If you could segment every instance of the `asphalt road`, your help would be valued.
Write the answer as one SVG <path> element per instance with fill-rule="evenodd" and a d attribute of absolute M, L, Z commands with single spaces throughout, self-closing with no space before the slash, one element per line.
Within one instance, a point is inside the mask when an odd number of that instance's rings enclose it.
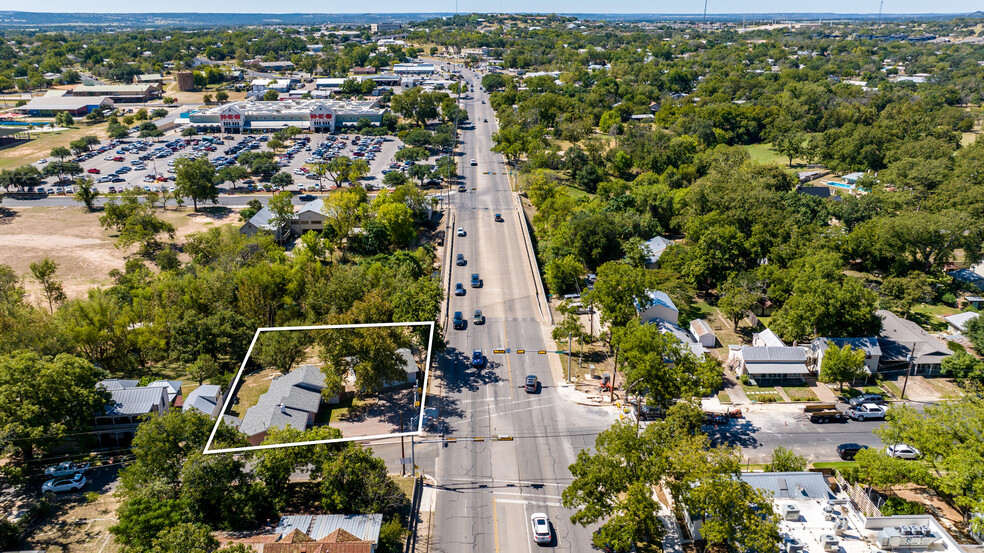
<path fill-rule="evenodd" d="M 469 322 L 464 330 L 448 329 L 448 349 L 439 359 L 438 375 L 429 404 L 438 406 L 441 414 L 429 433 L 459 438 L 446 446 L 434 444 L 417 446 L 417 464 L 436 479 L 436 506 L 432 532 L 432 551 L 520 552 L 534 550 L 528 517 L 536 511 L 548 514 L 556 537 L 554 547 L 560 551 L 584 551 L 591 538 L 590 530 L 570 523 L 571 511 L 561 507 L 560 493 L 571 479 L 568 467 L 581 449 L 592 447 L 597 433 L 611 425 L 614 416 L 609 409 L 581 407 L 562 398 L 546 356 L 534 353 L 545 346 L 545 323 L 536 304 L 534 283 L 518 215 L 501 156 L 490 154 L 494 117 L 475 73 L 466 70 L 462 73 L 476 89 L 463 103 L 476 129 L 462 131 L 461 170 L 468 192 L 449 192 L 454 229 L 461 226 L 467 236 L 453 237 L 451 257 L 463 253 L 468 265 L 451 267 L 451 284 L 463 282 L 467 295 L 449 297 L 449 312 L 461 311 Z M 480 370 L 469 366 L 473 348 L 483 350 L 489 361 Z M 536 375 L 542 385 L 537 393 L 528 394 L 523 389 L 526 375 Z M 497 355 L 494 348 L 526 349 L 528 354 Z M 473 441 L 475 437 L 492 437 L 501 435 L 514 436 L 514 441 Z M 474 309 L 481 309 L 487 320 L 483 326 L 471 323 Z M 470 288 L 471 273 L 479 273 L 483 288 Z M 502 214 L 504 222 L 493 220 L 496 213 Z"/>

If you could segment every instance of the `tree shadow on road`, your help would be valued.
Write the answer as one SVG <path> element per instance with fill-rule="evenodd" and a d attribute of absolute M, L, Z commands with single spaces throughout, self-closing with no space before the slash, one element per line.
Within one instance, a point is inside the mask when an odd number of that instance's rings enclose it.
<path fill-rule="evenodd" d="M 756 448 L 761 446 L 759 440 L 755 437 L 755 433 L 761 429 L 747 419 L 729 419 L 726 423 L 718 424 L 717 425 L 705 424 L 702 428 L 708 436 L 712 444 L 717 445 L 724 444 L 737 446 L 745 448 Z"/>

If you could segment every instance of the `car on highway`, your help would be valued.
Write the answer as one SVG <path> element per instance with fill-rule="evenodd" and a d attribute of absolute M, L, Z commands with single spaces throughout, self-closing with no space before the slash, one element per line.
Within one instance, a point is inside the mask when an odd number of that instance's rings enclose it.
<path fill-rule="evenodd" d="M 872 404 L 881 405 L 885 404 L 885 401 L 881 395 L 872 393 L 865 393 L 850 399 L 849 404 L 852 407 L 868 403 Z"/>
<path fill-rule="evenodd" d="M 531 517 L 532 533 L 534 542 L 538 544 L 549 544 L 552 540 L 552 532 L 549 520 L 546 514 L 542 513 L 533 513 Z"/>
<path fill-rule="evenodd" d="M 459 185 L 458 191 L 459 193 L 463 193 L 467 191 L 466 186 L 462 184 L 463 185 Z"/>
<path fill-rule="evenodd" d="M 837 446 L 836 451 L 841 458 L 845 460 L 853 460 L 858 452 L 869 447 L 855 443 L 845 443 Z"/>
<path fill-rule="evenodd" d="M 496 213 L 494 218 L 495 222 L 503 222 L 504 220 L 501 214 L 500 213 Z"/>
<path fill-rule="evenodd" d="M 456 311 L 453 316 L 453 328 L 457 330 L 461 330 L 465 328 L 465 323 L 462 312 Z"/>
<path fill-rule="evenodd" d="M 454 293 L 457 296 L 464 296 L 466 293 L 465 289 L 462 284 L 463 283 L 456 283 Z"/>
<path fill-rule="evenodd" d="M 476 160 L 475 159 L 471 159 L 470 161 L 470 165 L 472 166 L 476 166 L 478 165 Z"/>
<path fill-rule="evenodd" d="M 488 122 L 488 119 L 487 118 L 483 118 L 483 122 L 486 123 Z"/>
<path fill-rule="evenodd" d="M 485 317 L 480 309 L 475 309 L 473 319 L 473 324 L 480 325 L 485 324 L 486 320 Z"/>
<path fill-rule="evenodd" d="M 465 237 L 466 235 L 465 230 L 462 228 L 464 227 L 458 227 L 456 231 L 457 236 L 460 237 Z"/>
<path fill-rule="evenodd" d="M 86 485 L 86 478 L 82 473 L 77 473 L 71 477 L 53 479 L 46 482 L 42 485 L 42 492 L 63 493 L 80 490 Z"/>
<path fill-rule="evenodd" d="M 297 197 L 301 201 L 312 201 L 316 199 L 314 195 L 309 194 L 305 194 Z"/>
<path fill-rule="evenodd" d="M 539 386 L 538 378 L 534 375 L 528 375 L 525 382 L 524 389 L 527 393 L 537 393 Z"/>
<path fill-rule="evenodd" d="M 886 448 L 886 452 L 889 457 L 911 460 L 918 459 L 921 455 L 918 449 L 903 443 L 890 445 Z"/>
<path fill-rule="evenodd" d="M 471 362 L 472 367 L 481 368 L 485 363 L 485 358 L 481 349 L 477 349 L 473 351 Z"/>
<path fill-rule="evenodd" d="M 471 288 L 480 288 L 483 286 L 483 282 L 478 273 L 473 273 L 471 276 Z"/>
<path fill-rule="evenodd" d="M 466 261 L 464 256 L 462 253 L 458 253 L 456 257 L 456 265 L 459 266 L 465 266 L 467 262 Z"/>

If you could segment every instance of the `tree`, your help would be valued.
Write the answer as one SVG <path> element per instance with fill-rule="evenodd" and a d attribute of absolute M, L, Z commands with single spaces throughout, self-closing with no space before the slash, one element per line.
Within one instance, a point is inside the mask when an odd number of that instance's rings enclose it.
<path fill-rule="evenodd" d="M 388 519 L 395 515 L 409 503 L 406 496 L 389 476 L 384 462 L 362 446 L 353 444 L 347 447 L 322 465 L 320 472 L 321 508 L 328 512 L 348 512 L 381 513 L 384 519 Z"/>
<path fill-rule="evenodd" d="M 145 121 L 140 125 L 139 130 L 139 135 L 141 138 L 150 137 L 156 138 L 157 137 L 163 136 L 163 132 L 151 121 Z"/>
<path fill-rule="evenodd" d="M 791 131 L 777 136 L 773 142 L 772 149 L 781 155 L 788 158 L 788 166 L 792 168 L 793 159 L 804 154 L 804 145 L 806 141 L 806 135 L 797 131 Z"/>
<path fill-rule="evenodd" d="M 807 466 L 807 460 L 805 457 L 798 455 L 790 449 L 783 446 L 778 446 L 773 452 L 771 462 L 765 466 L 765 472 L 797 472 L 806 470 Z"/>
<path fill-rule="evenodd" d="M 551 294 L 558 297 L 566 293 L 578 290 L 578 281 L 585 273 L 585 269 L 582 263 L 573 255 L 568 255 L 562 258 L 554 258 L 547 262 L 544 269 L 544 273 L 548 288 Z"/>
<path fill-rule="evenodd" d="M 292 203 L 293 195 L 288 191 L 282 191 L 273 195 L 270 200 L 267 207 L 271 214 L 271 218 L 270 223 L 278 232 L 288 226 L 294 215 L 294 207 Z M 280 235 L 281 241 L 284 237 Z"/>
<path fill-rule="evenodd" d="M 109 528 L 115 539 L 127 552 L 147 552 L 152 551 L 149 546 L 159 535 L 166 534 L 168 530 L 181 524 L 187 516 L 183 505 L 176 499 L 156 497 L 148 493 L 135 495 L 124 500 L 118 508 L 116 513 L 117 523 Z"/>
<path fill-rule="evenodd" d="M 36 449 L 44 450 L 59 443 L 66 435 L 88 431 L 94 413 L 101 412 L 109 398 L 109 394 L 95 385 L 108 374 L 84 359 L 66 354 L 51 357 L 28 351 L 21 351 L 12 355 L 0 356 L 0 427 L 3 431 L 0 441 L 5 452 L 17 450 L 25 461 L 31 462 Z"/>
<path fill-rule="evenodd" d="M 223 103 L 229 100 L 229 94 L 225 91 L 218 91 L 215 95 L 215 100 L 220 103 Z"/>
<path fill-rule="evenodd" d="M 289 373 L 299 361 L 304 358 L 305 352 L 312 341 L 308 332 L 304 331 L 266 331 L 262 332 L 258 340 L 256 350 L 252 355 L 261 366 L 276 370 L 283 374 Z"/>
<path fill-rule="evenodd" d="M 421 147 L 411 147 L 409 148 L 404 148 L 398 151 L 394 155 L 394 159 L 397 161 L 421 161 L 428 158 L 429 154 L 425 148 Z"/>
<path fill-rule="evenodd" d="M 861 349 L 852 349 L 849 343 L 841 347 L 828 340 L 827 348 L 822 359 L 819 378 L 820 382 L 831 383 L 839 382 L 841 391 L 843 392 L 844 382 L 868 375 L 865 363 L 866 353 Z"/>
<path fill-rule="evenodd" d="M 942 373 L 952 376 L 959 383 L 964 383 L 973 385 L 978 387 L 984 385 L 984 362 L 972 355 L 964 351 L 960 351 L 950 356 L 944 358 L 941 364 Z"/>
<path fill-rule="evenodd" d="M 390 171 L 384 175 L 382 180 L 384 184 L 388 187 L 394 188 L 402 185 L 409 181 L 408 180 L 405 174 L 399 171 Z"/>
<path fill-rule="evenodd" d="M 53 304 L 63 302 L 67 297 L 61 282 L 56 279 L 57 265 L 52 259 L 46 257 L 42 261 L 31 263 L 30 268 L 32 274 L 35 280 L 40 284 L 43 293 L 49 305 L 49 311 L 53 313 Z"/>
<path fill-rule="evenodd" d="M 276 138 L 271 138 L 267 143 L 268 147 L 275 152 L 283 148 L 285 145 L 280 139 Z"/>
<path fill-rule="evenodd" d="M 159 119 L 167 116 L 168 114 L 167 110 L 163 108 L 154 108 L 151 113 L 151 117 L 155 119 Z"/>
<path fill-rule="evenodd" d="M 217 175 L 219 182 L 231 182 L 234 189 L 236 188 L 236 183 L 249 177 L 249 171 L 241 165 L 228 165 L 219 170 Z"/>
<path fill-rule="evenodd" d="M 640 269 L 618 262 L 609 262 L 600 266 L 597 271 L 597 278 L 594 289 L 588 292 L 584 296 L 588 303 L 600 307 L 602 323 L 617 327 L 623 327 L 633 318 L 637 315 L 637 305 L 643 308 L 651 302 L 648 292 L 647 277 L 644 269 Z"/>
<path fill-rule="evenodd" d="M 729 321 L 733 322 L 733 329 L 737 332 L 739 322 L 743 319 L 762 297 L 761 289 L 756 289 L 753 283 L 733 277 L 727 281 L 721 290 L 722 296 L 717 305 Z"/>
<path fill-rule="evenodd" d="M 49 154 L 50 157 L 58 158 L 60 162 L 61 161 L 65 161 L 63 160 L 71 155 L 71 151 L 67 148 L 63 146 L 59 146 L 52 149 Z"/>
<path fill-rule="evenodd" d="M 85 178 L 83 179 L 79 179 L 76 184 L 76 191 L 74 195 L 74 199 L 79 202 L 84 204 L 88 212 L 94 211 L 94 203 L 100 194 L 98 190 L 93 184 L 91 179 Z"/>
<path fill-rule="evenodd" d="M 215 553 L 219 548 L 219 543 L 206 525 L 181 522 L 163 530 L 153 541 L 153 553 Z"/>
<path fill-rule="evenodd" d="M 431 166 L 422 164 L 415 164 L 410 167 L 408 171 L 409 177 L 418 180 L 421 185 L 432 176 L 432 171 Z"/>
<path fill-rule="evenodd" d="M 925 301 L 933 295 L 927 274 L 913 271 L 905 277 L 886 277 L 883 281 L 881 289 L 883 293 L 894 299 L 904 318 L 908 317 L 914 304 Z"/>
<path fill-rule="evenodd" d="M 213 103 L 213 98 L 211 94 L 207 93 L 203 95 L 202 100 L 206 105 L 209 105 Z M 266 96 L 264 96 L 264 99 L 266 99 Z M 270 92 L 272 91 L 268 91 L 266 92 Z"/>
<path fill-rule="evenodd" d="M 279 93 L 274 90 L 266 90 L 262 97 L 262 101 L 277 101 L 279 98 Z"/>
<path fill-rule="evenodd" d="M 376 209 L 376 217 L 379 222 L 383 224 L 387 231 L 389 239 L 393 244 L 402 247 L 406 247 L 416 238 L 417 232 L 412 210 L 408 206 L 402 203 L 387 202 Z"/>
<path fill-rule="evenodd" d="M 193 201 L 194 211 L 197 212 L 199 202 L 210 200 L 213 204 L 218 203 L 218 189 L 216 185 L 216 174 L 214 166 L 209 162 L 208 158 L 203 156 L 195 159 L 180 158 L 175 162 L 176 186 L 176 192 L 184 197 L 190 197 Z"/>
<path fill-rule="evenodd" d="M 294 183 L 293 177 L 288 173 L 283 172 L 275 173 L 271 179 L 271 184 L 275 187 L 285 190 L 289 186 L 293 185 Z"/>
<path fill-rule="evenodd" d="M 509 81 L 507 79 L 504 75 L 497 73 L 490 73 L 482 77 L 481 85 L 487 92 L 491 93 L 503 89 L 507 86 Z"/>
<path fill-rule="evenodd" d="M 210 379 L 218 375 L 220 369 L 212 356 L 206 353 L 199 355 L 194 364 L 188 367 L 188 375 L 200 385 L 205 381 Z"/>

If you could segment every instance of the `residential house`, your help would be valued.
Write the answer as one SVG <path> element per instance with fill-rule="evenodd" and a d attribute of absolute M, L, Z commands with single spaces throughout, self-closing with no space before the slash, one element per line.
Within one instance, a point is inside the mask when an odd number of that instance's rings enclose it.
<path fill-rule="evenodd" d="M 845 338 L 838 338 L 818 337 L 811 342 L 810 347 L 815 359 L 815 369 L 818 373 L 822 364 L 823 356 L 829 347 L 829 343 L 833 343 L 837 347 L 842 348 L 846 345 L 850 345 L 852 349 L 862 349 L 865 353 L 865 366 L 869 375 L 873 375 L 877 373 L 879 365 L 881 361 L 882 353 L 877 337 Z"/>
<path fill-rule="evenodd" d="M 980 316 L 980 314 L 976 312 L 964 312 L 944 317 L 944 318 L 950 326 L 956 331 L 961 333 L 965 332 L 969 323 Z"/>
<path fill-rule="evenodd" d="M 652 238 L 644 243 L 644 252 L 646 256 L 647 265 L 655 265 L 666 249 L 674 244 L 673 242 L 660 236 Z"/>
<path fill-rule="evenodd" d="M 418 382 L 419 372 L 419 367 L 410 349 L 406 348 L 401 348 L 396 351 L 404 360 L 404 368 L 406 375 L 406 379 L 402 381 L 390 383 L 391 386 L 400 386 L 406 384 L 415 384 Z"/>
<path fill-rule="evenodd" d="M 968 305 L 974 309 L 980 310 L 984 308 L 984 298 L 977 296 L 968 296 L 964 298 Z"/>
<path fill-rule="evenodd" d="M 284 516 L 272 532 L 243 537 L 235 534 L 221 534 L 216 536 L 223 547 L 241 543 L 257 553 L 374 553 L 378 545 L 382 519 L 382 514 L 353 515 L 349 514 L 332 514 L 330 515 L 296 515 Z"/>
<path fill-rule="evenodd" d="M 217 417 L 222 410 L 223 396 L 220 386 L 216 385 L 204 384 L 189 393 L 182 406 L 183 411 L 196 410 L 213 418 Z"/>
<path fill-rule="evenodd" d="M 752 345 L 756 347 L 786 347 L 786 344 L 770 329 L 766 329 L 759 333 L 753 333 L 752 338 Z"/>
<path fill-rule="evenodd" d="M 291 229 L 298 237 L 309 231 L 322 232 L 325 227 L 326 216 L 323 212 L 324 206 L 323 199 L 319 198 L 318 199 L 302 204 L 295 214 L 289 225 Z"/>
<path fill-rule="evenodd" d="M 860 178 L 865 174 L 862 172 L 853 172 L 842 176 L 842 178 L 847 184 L 855 185 Z"/>
<path fill-rule="evenodd" d="M 703 358 L 706 353 L 706 350 L 696 337 L 685 329 L 675 324 L 662 320 L 657 319 L 651 323 L 656 324 L 662 333 L 674 336 L 681 344 L 691 351 L 691 353 L 699 358 Z"/>
<path fill-rule="evenodd" d="M 807 360 L 805 348 L 797 346 L 785 346 L 781 347 L 769 346 L 743 346 L 732 352 L 732 357 L 728 362 L 737 367 L 737 372 L 741 375 L 746 375 L 757 382 L 793 379 L 803 380 L 810 372 L 806 362 Z"/>
<path fill-rule="evenodd" d="M 275 240 L 280 241 L 284 240 L 288 236 L 290 229 L 290 224 L 276 227 L 272 220 L 272 214 L 267 206 L 264 206 L 240 228 L 240 232 L 245 235 L 251 237 L 261 232 L 268 232 L 272 234 Z"/>
<path fill-rule="evenodd" d="M 696 339 L 700 345 L 706 348 L 714 348 L 717 344 L 717 338 L 712 328 L 708 322 L 702 319 L 696 319 L 690 322 L 690 332 Z"/>
<path fill-rule="evenodd" d="M 913 374 L 933 375 L 939 373 L 942 360 L 954 353 L 945 344 L 912 321 L 906 320 L 887 310 L 879 310 L 875 313 L 883 320 L 882 329 L 879 335 L 879 343 L 882 353 L 879 371 L 907 371 L 911 362 Z"/>
<path fill-rule="evenodd" d="M 305 365 L 277 377 L 272 381 L 267 392 L 261 395 L 257 403 L 247 409 L 238 430 L 245 434 L 252 445 L 259 445 L 271 428 L 283 429 L 289 426 L 298 430 L 305 430 L 312 425 L 322 404 L 321 393 L 325 385 L 325 378 L 320 368 L 310 365 Z"/>
<path fill-rule="evenodd" d="M 183 403 L 181 388 L 183 384 L 183 381 L 169 380 L 159 380 L 148 383 L 146 387 L 163 387 L 167 390 L 169 405 L 176 407 L 181 407 Z"/>
<path fill-rule="evenodd" d="M 145 416 L 150 415 L 161 416 L 171 407 L 166 386 L 139 386 L 136 380 L 107 379 L 96 384 L 110 393 L 111 399 L 103 411 L 95 414 L 92 428 L 100 448 L 122 448 L 130 445 L 137 427 Z"/>
<path fill-rule="evenodd" d="M 648 293 L 650 300 L 647 306 L 643 306 L 636 302 L 636 308 L 641 322 L 648 323 L 658 320 L 666 321 L 675 325 L 678 324 L 679 315 L 679 311 L 673 302 L 665 292 L 650 290 Z"/>

